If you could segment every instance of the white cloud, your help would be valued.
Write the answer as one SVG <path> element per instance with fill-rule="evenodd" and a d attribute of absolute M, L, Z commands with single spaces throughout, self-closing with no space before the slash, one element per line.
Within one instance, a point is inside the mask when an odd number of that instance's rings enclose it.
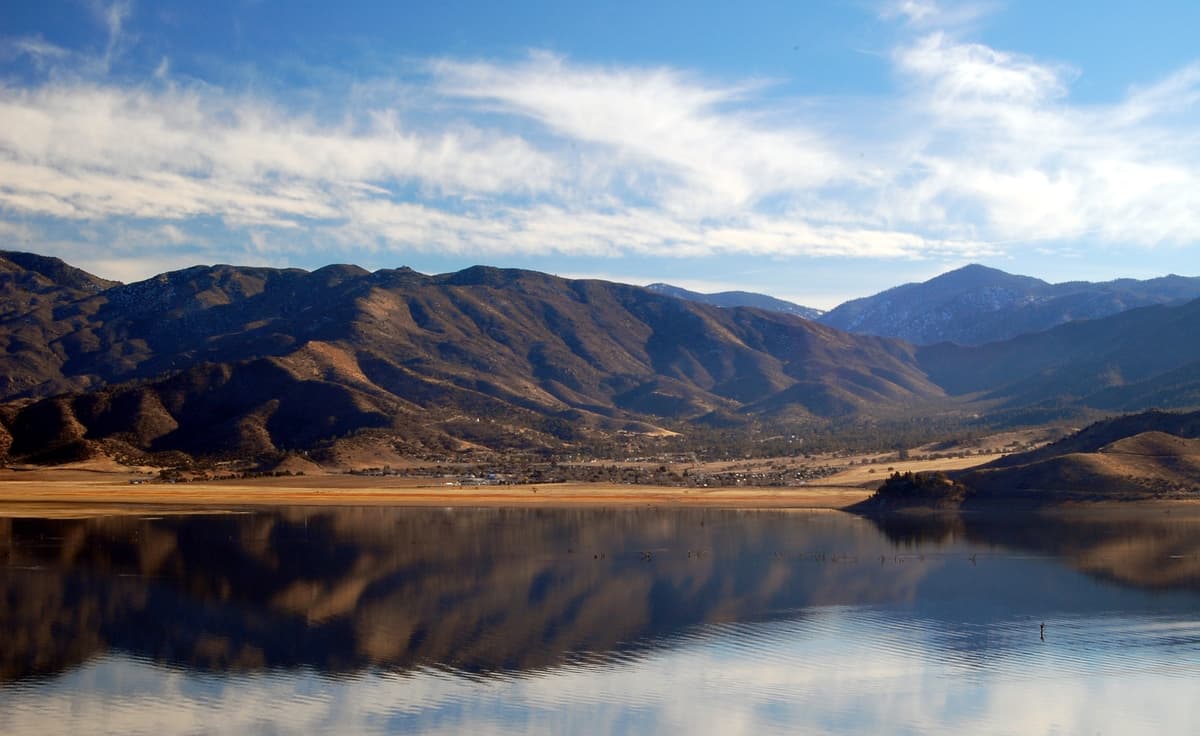
<path fill-rule="evenodd" d="M 967 105 L 966 113 L 976 113 L 980 110 L 975 105 L 1003 102 L 1037 104 L 1065 95 L 1064 71 L 1040 64 L 1031 59 L 995 50 L 980 44 L 957 42 L 941 31 L 922 36 L 914 44 L 897 50 L 896 59 L 899 70 L 919 82 L 919 94 L 927 102 L 934 103 L 941 112 L 954 112 Z"/>
<path fill-rule="evenodd" d="M 995 2 L 956 2 L 948 5 L 931 0 L 890 0 L 882 5 L 880 16 L 887 20 L 901 19 L 912 28 L 925 29 L 936 28 L 960 31 L 970 27 L 995 10 Z"/>
<path fill-rule="evenodd" d="M 352 202 L 351 221 L 362 224 L 343 228 L 338 237 L 344 246 L 375 239 L 377 248 L 412 250 L 459 255 L 496 256 L 516 252 L 533 255 L 606 256 L 637 255 L 682 258 L 734 255 L 782 257 L 852 255 L 858 257 L 899 258 L 947 254 L 969 256 L 990 254 L 994 249 L 985 244 L 959 240 L 936 240 L 905 232 L 831 226 L 811 226 L 795 219 L 760 216 L 729 218 L 715 224 L 687 220 L 653 208 L 631 207 L 615 212 L 576 210 L 548 204 L 524 207 L 501 207 L 466 215 L 447 212 L 418 203 L 397 203 L 378 199 Z"/>
<path fill-rule="evenodd" d="M 1109 243 L 1147 245 L 1163 243 L 1186 244 L 1200 240 L 1200 138 L 1182 116 L 1193 112 L 1200 97 L 1200 71 L 1191 66 L 1112 105 L 1071 105 L 1068 88 L 1075 71 L 931 33 L 896 51 L 897 69 L 911 85 L 908 103 L 915 126 L 927 131 L 914 160 L 921 168 L 916 187 L 892 200 L 893 213 L 917 227 L 969 233 L 993 242 L 1069 240 L 1085 236 Z"/>
<path fill-rule="evenodd" d="M 236 226 L 260 224 L 286 226 L 309 220 L 343 221 L 355 201 L 369 195 L 372 183 L 396 187 L 415 182 L 425 193 L 439 196 L 531 192 L 548 185 L 554 174 L 552 161 L 517 137 L 489 134 L 464 125 L 431 134 L 408 131 L 392 114 L 367 112 L 361 119 L 336 126 L 321 126 L 311 120 L 245 98 L 171 88 L 128 89 L 78 82 L 30 89 L 0 88 L 0 205 L 11 211 L 57 218 L 91 220 L 118 217 L 176 220 L 215 215 Z"/>
<path fill-rule="evenodd" d="M 6 89 L 0 99 L 0 118 L 7 122 L 0 134 L 0 149 L 12 160 L 47 166 L 62 171 L 106 172 L 121 178 L 138 178 L 150 172 L 170 172 L 197 181 L 274 190 L 279 182 L 295 181 L 324 186 L 369 182 L 419 181 L 441 193 L 512 191 L 532 188 L 552 174 L 549 159 L 515 136 L 494 135 L 466 126 L 453 126 L 432 135 L 408 131 L 390 112 L 367 111 L 358 119 L 336 126 L 321 126 L 304 115 L 292 114 L 244 97 L 170 88 L 130 89 L 80 83 L 28 90 Z"/>
<path fill-rule="evenodd" d="M 46 75 L 45 82 L 0 84 L 0 216 L 56 227 L 117 223 L 155 239 L 170 225 L 178 235 L 162 238 L 163 248 L 192 247 L 202 238 L 200 223 L 219 220 L 236 252 L 285 258 L 314 248 L 475 255 L 648 255 L 691 259 L 716 255 L 955 259 L 996 255 L 1032 243 L 1073 248 L 1082 237 L 1110 246 L 1186 244 L 1200 240 L 1200 136 L 1191 122 L 1200 103 L 1200 64 L 1131 90 L 1124 99 L 1105 105 L 1079 105 L 1070 98 L 1077 70 L 963 40 L 962 24 L 986 11 L 986 5 L 955 5 L 949 9 L 927 0 L 892 3 L 884 15 L 906 19 L 901 42 L 890 56 L 897 82 L 895 96 L 866 100 L 780 100 L 778 87 L 764 80 L 715 81 L 675 68 L 583 64 L 542 52 L 514 62 L 444 58 L 336 97 L 341 117 L 324 114 L 320 93 L 301 103 L 171 79 L 171 64 L 165 57 L 143 85 L 119 84 L 95 68 L 106 67 L 128 37 L 128 2 L 94 6 L 108 34 L 104 65 L 79 64 L 79 59 L 34 37 L 5 44 L 8 51 L 85 70 Z"/>
<path fill-rule="evenodd" d="M 504 66 L 480 62 L 440 61 L 433 66 L 443 93 L 492 103 L 502 111 L 532 118 L 569 141 L 602 146 L 606 160 L 615 155 L 619 166 L 627 171 L 640 169 L 636 178 L 667 188 L 659 194 L 664 205 L 685 215 L 724 214 L 757 204 L 762 197 L 782 191 L 803 191 L 848 178 L 853 173 L 830 142 L 798 120 L 782 128 L 761 123 L 749 104 L 756 86 L 725 87 L 690 79 L 676 70 L 661 68 L 612 68 L 572 65 L 556 55 L 535 54 L 525 62 Z"/>

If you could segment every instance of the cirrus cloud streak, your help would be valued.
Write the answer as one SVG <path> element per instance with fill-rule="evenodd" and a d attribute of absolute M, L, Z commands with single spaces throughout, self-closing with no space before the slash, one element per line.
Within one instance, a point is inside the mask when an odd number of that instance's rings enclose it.
<path fill-rule="evenodd" d="M 889 56 L 897 91 L 884 100 L 783 100 L 770 80 L 713 81 L 676 68 L 584 64 L 538 51 L 516 61 L 442 58 L 421 63 L 378 85 L 384 90 L 329 116 L 321 105 L 151 76 L 139 84 L 120 83 L 103 74 L 46 73 L 38 81 L 0 85 L 0 215 L 25 227 L 92 228 L 110 223 L 154 233 L 169 225 L 186 243 L 213 242 L 197 223 L 220 222 L 225 240 L 298 253 L 321 249 L 478 254 L 644 255 L 693 258 L 716 255 L 899 258 L 986 256 L 1029 243 L 1074 246 L 1083 238 L 1113 247 L 1191 244 L 1200 239 L 1200 134 L 1190 122 L 1200 97 L 1200 65 L 1187 67 L 1104 106 L 1071 103 L 1073 69 L 959 39 L 952 31 L 930 29 L 931 15 L 923 11 Z M 40 64 L 70 64 L 65 51 L 38 54 Z M 15 39 L 7 47 L 39 50 L 38 39 Z"/>

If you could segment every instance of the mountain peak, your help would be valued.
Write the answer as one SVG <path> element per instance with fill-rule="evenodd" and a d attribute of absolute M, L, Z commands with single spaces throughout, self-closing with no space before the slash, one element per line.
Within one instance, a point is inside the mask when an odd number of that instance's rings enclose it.
<path fill-rule="evenodd" d="M 442 284 L 460 286 L 482 286 L 499 287 L 507 285 L 524 278 L 541 278 L 550 279 L 555 278 L 548 274 L 522 269 L 475 265 L 459 271 L 434 277 L 435 281 Z"/>
<path fill-rule="evenodd" d="M 356 432 L 382 432 L 415 452 L 444 452 L 463 441 L 496 450 L 554 448 L 638 427 L 657 433 L 668 424 L 685 428 L 720 411 L 748 429 L 760 421 L 817 422 L 867 411 L 873 414 L 944 397 L 916 368 L 914 352 L 894 342 L 846 335 L 760 310 L 722 310 L 604 281 L 574 282 L 540 272 L 482 267 L 427 278 L 411 271 L 378 271 L 369 277 L 356 267 L 334 266 L 314 271 L 204 266 L 175 272 L 84 298 L 76 309 L 41 309 L 35 332 L 22 321 L 0 321 L 0 341 L 12 347 L 0 358 L 0 399 L 51 399 L 5 409 L 0 424 L 14 438 L 10 456 L 35 457 L 108 439 L 147 453 L 178 452 L 259 457 L 348 438 Z"/>
<path fill-rule="evenodd" d="M 1018 286 L 1024 288 L 1036 288 L 1048 286 L 1047 282 L 1028 276 L 1011 274 L 1002 270 L 976 263 L 972 263 L 939 275 L 925 282 L 926 285 L 950 286 L 961 289 L 973 289 L 995 287 Z"/>
<path fill-rule="evenodd" d="M 119 284 L 120 282 L 107 280 L 70 265 L 58 258 L 25 252 L 0 250 L 0 261 L 6 261 L 18 269 L 37 274 L 61 287 L 95 293 Z"/>
<path fill-rule="evenodd" d="M 899 338 L 922 345 L 945 341 L 972 345 L 1008 339 L 1023 333 L 1039 332 L 1073 320 L 1102 318 L 1137 306 L 1172 303 L 1200 296 L 1200 279 L 1135 281 L 1131 280 L 1098 284 L 1083 282 L 1052 284 L 1037 278 L 1010 274 L 1001 270 L 973 263 L 940 275 L 924 282 L 901 285 L 872 296 L 844 303 L 820 318 L 821 323 L 848 331 Z"/>

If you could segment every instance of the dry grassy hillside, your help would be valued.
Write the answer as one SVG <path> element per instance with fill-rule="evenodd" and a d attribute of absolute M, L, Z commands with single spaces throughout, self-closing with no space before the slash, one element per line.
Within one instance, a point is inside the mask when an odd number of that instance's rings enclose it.
<path fill-rule="evenodd" d="M 1109 498 L 1186 497 L 1200 496 L 1200 412 L 1189 413 L 1147 412 L 1096 423 L 1060 441 L 1031 452 L 1011 455 L 957 476 L 978 497 L 998 496 L 1021 491 L 1040 491 L 1049 494 L 1068 493 L 1081 497 Z"/>
<path fill-rule="evenodd" d="M 11 405 L 0 413 L 0 422 L 13 437 L 9 456 L 36 462 L 57 462 L 100 452 L 143 459 L 146 452 L 253 456 L 315 447 L 365 430 L 388 431 L 404 450 L 442 451 L 467 446 L 498 450 L 554 447 L 622 432 L 662 434 L 689 426 L 737 426 L 763 421 L 817 424 L 829 418 L 893 416 L 943 395 L 916 366 L 911 347 L 896 340 L 849 335 L 793 316 L 750 309 L 724 309 L 662 296 L 641 288 L 597 281 L 572 281 L 534 272 L 477 267 L 437 277 L 400 269 L 370 273 L 353 266 L 331 266 L 315 271 L 200 266 L 86 294 L 37 318 L 0 320 L 0 334 L 11 346 L 3 361 Z"/>

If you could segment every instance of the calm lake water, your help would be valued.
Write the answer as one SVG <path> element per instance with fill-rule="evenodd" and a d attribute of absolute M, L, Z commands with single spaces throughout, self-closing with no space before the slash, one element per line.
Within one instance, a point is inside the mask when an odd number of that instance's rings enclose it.
<path fill-rule="evenodd" d="M 1133 518 L 991 520 L 971 517 L 882 524 L 836 512 L 743 512 L 702 510 L 444 510 L 283 508 L 238 514 L 111 516 L 75 520 L 0 518 L 0 733 L 407 733 L 1061 733 L 1065 734 L 1196 733 L 1200 728 L 1200 521 L 1158 512 Z"/>

